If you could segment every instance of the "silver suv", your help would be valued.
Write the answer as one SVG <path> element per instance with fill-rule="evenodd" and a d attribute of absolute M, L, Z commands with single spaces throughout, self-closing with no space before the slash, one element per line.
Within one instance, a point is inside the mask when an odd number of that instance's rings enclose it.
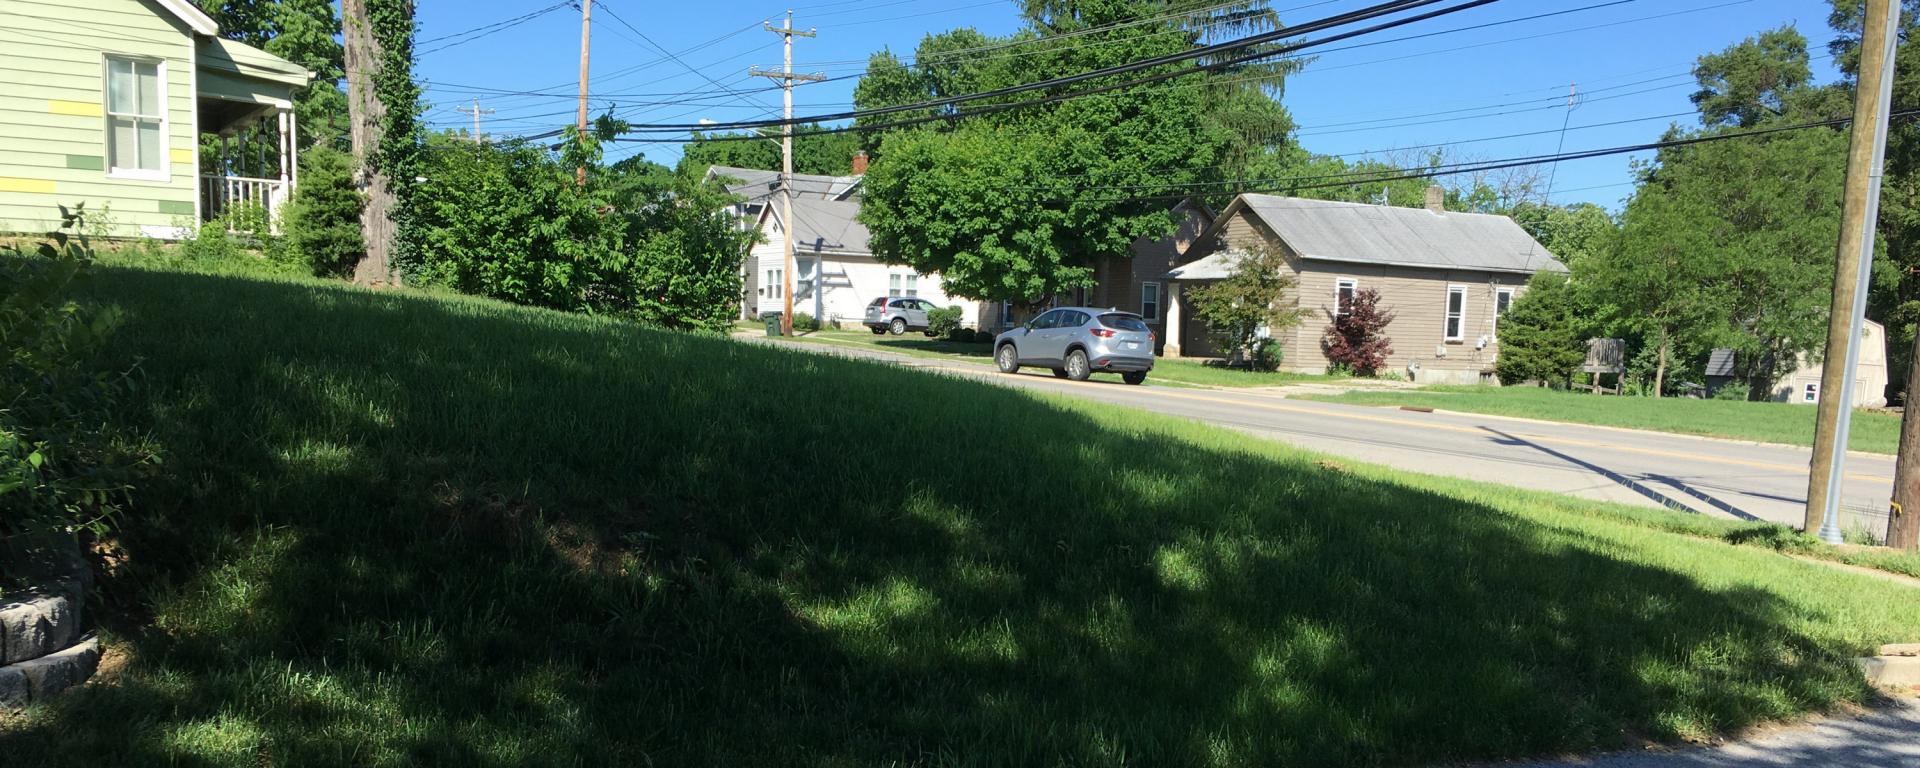
<path fill-rule="evenodd" d="M 1094 372 L 1118 372 L 1127 384 L 1142 384 L 1154 365 L 1155 336 L 1140 315 L 1109 309 L 1065 307 L 1043 313 L 1025 325 L 1002 333 L 995 340 L 995 362 L 1002 372 L 1015 374 L 1023 364 L 1050 368 L 1057 377 L 1083 382 Z"/>
<path fill-rule="evenodd" d="M 866 307 L 863 322 L 876 335 L 890 333 L 900 335 L 910 330 L 920 330 L 931 336 L 928 313 L 938 308 L 931 302 L 913 297 L 883 298 L 873 299 Z"/>

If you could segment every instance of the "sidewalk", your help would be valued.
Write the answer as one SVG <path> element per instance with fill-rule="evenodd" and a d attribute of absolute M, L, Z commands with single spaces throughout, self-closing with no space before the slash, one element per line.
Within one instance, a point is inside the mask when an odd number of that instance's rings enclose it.
<path fill-rule="evenodd" d="M 1562 761 L 1499 764 L 1503 768 L 1754 768 L 1791 765 L 1800 768 L 1920 768 L 1920 698 L 1895 698 L 1858 717 L 1839 717 L 1797 727 L 1784 728 L 1723 745 L 1663 751 L 1623 752 Z"/>

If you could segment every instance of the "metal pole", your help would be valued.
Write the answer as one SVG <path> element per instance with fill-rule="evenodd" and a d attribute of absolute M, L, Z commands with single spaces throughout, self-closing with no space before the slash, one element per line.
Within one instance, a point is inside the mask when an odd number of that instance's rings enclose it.
<path fill-rule="evenodd" d="M 1815 441 L 1804 528 L 1831 544 L 1843 543 L 1838 516 L 1844 485 L 1846 450 L 1849 441 L 1855 370 L 1869 284 L 1884 163 L 1896 36 L 1891 34 L 1899 15 L 1899 0 L 1869 0 L 1861 45 L 1862 60 L 1849 148 L 1847 185 L 1826 356 L 1818 398 Z"/>

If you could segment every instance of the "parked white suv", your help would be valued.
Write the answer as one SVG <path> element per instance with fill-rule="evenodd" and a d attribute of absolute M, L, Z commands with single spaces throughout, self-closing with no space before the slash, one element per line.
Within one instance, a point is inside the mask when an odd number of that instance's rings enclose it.
<path fill-rule="evenodd" d="M 929 312 L 938 308 L 931 302 L 913 297 L 883 298 L 875 298 L 867 305 L 863 322 L 875 335 L 887 333 L 901 335 L 911 330 L 923 331 L 928 336 L 933 335 L 929 329 Z"/>

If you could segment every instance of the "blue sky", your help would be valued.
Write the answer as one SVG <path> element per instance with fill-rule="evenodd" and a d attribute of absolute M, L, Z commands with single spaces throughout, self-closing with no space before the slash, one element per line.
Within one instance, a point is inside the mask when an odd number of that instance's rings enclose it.
<path fill-rule="evenodd" d="M 1300 126 L 1299 141 L 1311 151 L 1355 156 L 1439 144 L 1452 160 L 1490 159 L 1553 153 L 1564 137 L 1566 151 L 1655 141 L 1669 123 L 1690 124 L 1693 59 L 1780 24 L 1795 23 L 1810 40 L 1817 80 L 1838 78 L 1827 56 L 1826 0 L 1628 0 L 1617 5 L 1409 40 L 1324 52 L 1286 84 L 1283 100 Z M 769 80 L 747 76 L 749 66 L 777 67 L 782 59 L 778 36 L 760 29 L 761 21 L 782 19 L 787 5 L 756 0 L 722 3 L 604 0 L 595 10 L 591 83 L 595 113 L 612 104 L 621 117 L 641 123 L 778 117 L 779 95 Z M 548 0 L 440 0 L 419 3 L 420 77 L 430 83 L 428 121 L 435 127 L 467 126 L 471 118 L 453 110 L 479 97 L 488 133 L 533 133 L 570 123 L 578 71 L 579 11 Z M 829 0 L 792 6 L 799 28 L 818 28 L 818 38 L 796 40 L 796 70 L 837 75 L 857 74 L 869 54 L 884 47 L 909 53 L 924 35 L 967 25 L 989 34 L 1007 33 L 1019 24 L 1011 0 Z M 1631 189 L 1627 155 L 1562 163 L 1552 177 L 1555 202 L 1594 201 L 1613 208 Z M 1341 45 L 1461 28 L 1595 5 L 1606 0 L 1510 0 Z M 796 115 L 848 109 L 852 79 L 796 88 Z M 1375 0 L 1272 0 L 1285 22 L 1296 23 L 1369 4 Z M 678 160 L 677 144 L 618 145 L 611 157 L 640 153 L 665 164 Z M 545 10 L 528 21 L 470 41 L 435 39 Z M 1563 104 L 1570 82 L 1583 97 L 1569 116 Z M 530 91 L 545 95 L 507 95 L 497 91 Z M 678 61 L 662 56 L 656 45 L 678 55 Z"/>

